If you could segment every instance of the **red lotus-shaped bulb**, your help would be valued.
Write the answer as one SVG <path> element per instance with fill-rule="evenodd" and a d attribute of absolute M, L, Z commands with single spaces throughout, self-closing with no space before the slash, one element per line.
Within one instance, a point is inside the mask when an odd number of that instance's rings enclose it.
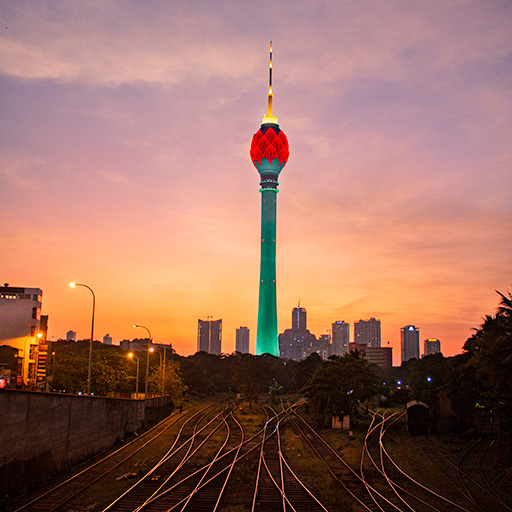
<path fill-rule="evenodd" d="M 277 126 L 263 126 L 254 134 L 251 145 L 250 151 L 251 159 L 258 170 L 264 167 L 269 167 L 276 168 L 280 171 L 287 162 L 289 155 L 289 149 L 287 137 L 281 129 Z"/>

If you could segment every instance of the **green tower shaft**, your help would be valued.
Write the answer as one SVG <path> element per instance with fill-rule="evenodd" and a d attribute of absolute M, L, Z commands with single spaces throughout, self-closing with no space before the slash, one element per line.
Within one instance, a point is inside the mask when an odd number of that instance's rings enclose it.
<path fill-rule="evenodd" d="M 279 356 L 278 342 L 277 317 L 276 276 L 276 209 L 277 189 L 265 188 L 260 190 L 262 199 L 261 206 L 261 250 L 258 318 L 256 349 L 256 356 L 265 353 L 269 353 L 275 356 Z"/>

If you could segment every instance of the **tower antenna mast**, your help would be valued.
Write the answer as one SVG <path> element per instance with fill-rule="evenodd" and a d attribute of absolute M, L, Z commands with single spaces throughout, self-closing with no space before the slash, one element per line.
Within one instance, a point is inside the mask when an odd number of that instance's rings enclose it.
<path fill-rule="evenodd" d="M 272 41 L 270 41 L 269 58 L 269 88 L 267 96 L 268 98 L 268 108 L 267 115 L 263 117 L 262 124 L 270 123 L 274 124 L 278 124 L 278 119 L 273 114 L 273 101 L 272 78 L 273 65 L 272 58 L 273 54 L 272 45 Z"/>

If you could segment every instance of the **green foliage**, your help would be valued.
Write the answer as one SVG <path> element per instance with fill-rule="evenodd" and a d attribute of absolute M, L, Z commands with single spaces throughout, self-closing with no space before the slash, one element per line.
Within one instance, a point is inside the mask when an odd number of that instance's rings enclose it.
<path fill-rule="evenodd" d="M 93 345 L 92 360 L 92 393 L 98 396 L 111 396 L 129 393 L 133 385 L 129 377 L 132 370 L 130 363 L 124 355 L 119 351 L 119 347 L 106 346 L 96 341 Z M 87 382 L 89 358 L 89 341 L 83 342 L 60 342 L 54 347 L 56 354 L 51 370 L 52 376 L 51 389 L 54 391 L 70 393 L 87 393 Z"/>
<path fill-rule="evenodd" d="M 438 413 L 437 409 L 440 393 L 445 393 L 450 400 L 452 409 L 458 416 L 459 428 L 474 426 L 477 418 L 499 418 L 504 425 L 512 419 L 512 296 L 506 296 L 498 292 L 502 300 L 494 316 L 487 315 L 481 325 L 467 341 L 464 346 L 465 353 L 454 357 L 446 358 L 439 354 L 428 356 L 414 362 L 409 379 L 413 396 L 429 405 L 435 419 Z"/>
<path fill-rule="evenodd" d="M 153 367 L 148 380 L 149 392 L 155 394 L 163 393 L 163 395 L 172 397 L 173 398 L 178 398 L 184 393 L 185 389 L 180 369 L 180 364 L 174 360 L 165 361 L 165 369 L 160 365 Z"/>
<path fill-rule="evenodd" d="M 409 378 L 409 382 L 412 389 L 412 397 L 425 403 L 432 407 L 435 395 L 432 391 L 446 386 L 449 380 L 450 376 L 447 371 L 448 367 L 448 363 L 446 358 L 440 353 L 436 353 L 425 357 L 419 360 L 415 360 Z"/>
<path fill-rule="evenodd" d="M 508 419 L 512 419 L 512 296 L 509 292 L 507 296 L 498 292 L 501 297 L 501 301 L 494 316 L 486 316 L 482 324 L 473 336 L 468 339 L 464 347 L 470 356 L 468 366 L 473 369 L 478 392 L 479 405 L 490 411 Z"/>
<path fill-rule="evenodd" d="M 347 355 L 343 357 L 332 357 L 327 361 L 321 363 L 302 391 L 308 399 L 311 410 L 319 423 L 328 424 L 333 415 L 349 414 L 354 413 L 359 402 L 371 399 L 382 391 L 380 377 L 369 364 L 366 360 Z"/>

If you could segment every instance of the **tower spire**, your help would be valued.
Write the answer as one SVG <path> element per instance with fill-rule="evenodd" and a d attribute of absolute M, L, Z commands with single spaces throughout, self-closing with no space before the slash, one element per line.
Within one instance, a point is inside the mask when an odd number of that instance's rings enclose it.
<path fill-rule="evenodd" d="M 274 124 L 278 124 L 278 119 L 273 114 L 273 102 L 272 79 L 272 68 L 273 70 L 272 57 L 273 53 L 272 48 L 272 41 L 270 41 L 269 58 L 269 90 L 267 95 L 268 99 L 268 110 L 267 115 L 263 117 L 262 124 L 267 124 L 269 123 Z"/>

